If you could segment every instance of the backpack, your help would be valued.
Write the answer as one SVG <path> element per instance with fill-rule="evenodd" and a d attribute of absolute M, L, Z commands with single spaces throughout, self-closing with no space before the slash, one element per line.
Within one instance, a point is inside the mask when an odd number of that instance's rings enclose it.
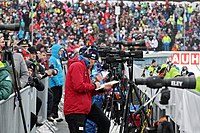
<path fill-rule="evenodd" d="M 157 133 L 174 133 L 173 128 L 171 123 L 167 121 L 162 121 L 164 122 L 159 123 L 157 130 Z"/>

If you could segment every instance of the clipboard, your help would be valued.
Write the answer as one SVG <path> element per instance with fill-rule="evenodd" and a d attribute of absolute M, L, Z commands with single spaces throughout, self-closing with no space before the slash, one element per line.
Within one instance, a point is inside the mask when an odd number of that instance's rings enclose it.
<path fill-rule="evenodd" d="M 110 84 L 113 85 L 119 83 L 119 81 L 114 80 L 103 84 L 98 88 L 94 89 L 97 90 L 103 89 L 106 84 Z"/>

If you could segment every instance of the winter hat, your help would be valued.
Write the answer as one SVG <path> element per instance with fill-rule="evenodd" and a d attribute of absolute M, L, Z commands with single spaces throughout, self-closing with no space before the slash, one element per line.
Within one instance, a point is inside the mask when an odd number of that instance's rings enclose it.
<path fill-rule="evenodd" d="M 82 46 L 81 48 L 80 46 L 79 53 L 81 56 L 87 49 L 87 47 L 86 46 Z"/>
<path fill-rule="evenodd" d="M 35 66 L 37 66 L 31 61 L 26 60 L 25 63 L 26 61 L 27 68 L 34 70 L 35 70 Z"/>
<path fill-rule="evenodd" d="M 32 54 L 36 54 L 37 52 L 36 48 L 33 46 L 32 46 L 28 48 L 28 51 Z"/>
<path fill-rule="evenodd" d="M 156 62 L 157 61 L 153 59 L 152 62 L 152 64 Z"/>
<path fill-rule="evenodd" d="M 97 49 L 89 47 L 83 54 L 83 56 L 89 58 L 93 60 L 98 60 L 99 56 Z"/>
<path fill-rule="evenodd" d="M 27 39 L 23 39 L 19 41 L 21 42 L 17 43 L 22 47 L 29 47 L 28 40 Z"/>

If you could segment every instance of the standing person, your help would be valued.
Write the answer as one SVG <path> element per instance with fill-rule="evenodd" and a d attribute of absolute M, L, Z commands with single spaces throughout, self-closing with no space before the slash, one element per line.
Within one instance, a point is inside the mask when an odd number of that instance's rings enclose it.
<path fill-rule="evenodd" d="M 157 70 L 157 65 L 156 60 L 153 59 L 150 65 L 149 66 L 145 66 L 142 73 L 141 77 L 145 77 L 145 71 L 148 70 L 149 74 L 149 76 L 152 76 L 157 75 L 156 68 Z"/>
<path fill-rule="evenodd" d="M 52 117 L 55 118 L 58 120 L 56 121 L 62 121 L 62 118 L 58 119 L 56 118 L 59 118 L 58 113 L 58 105 L 61 99 L 62 95 L 62 88 L 64 84 L 64 78 L 63 74 L 62 65 L 60 59 L 61 55 L 63 51 L 62 50 L 62 46 L 59 44 L 54 44 L 51 48 L 52 51 L 50 52 L 52 53 L 50 58 L 49 61 L 49 66 L 54 67 L 54 69 L 58 69 L 58 74 L 55 76 L 50 78 L 49 81 L 49 87 L 53 92 L 53 100 Z"/>
<path fill-rule="evenodd" d="M 10 73 L 10 69 L 9 71 L 10 68 L 8 63 L 6 62 L 4 62 L 0 61 L 0 100 L 6 99 L 11 95 L 12 91 L 12 81 Z"/>
<path fill-rule="evenodd" d="M 7 61 L 3 61 L 3 54 L 5 47 L 5 43 L 4 38 L 0 38 L 0 100 L 5 100 L 11 95 L 12 91 L 12 79 L 10 71 L 10 66 L 8 62 Z"/>
<path fill-rule="evenodd" d="M 93 82 L 96 81 L 100 82 L 100 84 L 103 84 L 104 83 L 104 79 L 103 78 L 101 64 L 99 63 L 95 63 L 91 69 L 91 74 L 90 76 Z M 98 94 L 92 97 L 92 104 L 96 104 L 98 107 L 102 109 L 103 102 L 104 98 L 104 95 L 100 94 L 99 96 Z M 93 121 L 89 120 L 87 120 L 86 125 L 86 133 L 96 133 L 97 130 L 96 125 Z"/>
<path fill-rule="evenodd" d="M 11 95 L 12 91 L 12 81 L 10 73 L 10 67 L 8 63 L 6 62 L 1 61 L 2 59 L 2 46 L 0 42 L 0 100 L 6 99 Z"/>
<path fill-rule="evenodd" d="M 151 46 L 153 50 L 153 51 L 157 51 L 156 50 L 158 47 L 158 41 L 155 36 L 154 36 L 150 44 L 151 44 Z"/>
<path fill-rule="evenodd" d="M 92 96 L 96 94 L 97 94 L 96 88 L 100 87 L 100 83 L 98 82 L 92 83 L 92 81 L 90 78 L 90 70 L 95 63 L 98 58 L 98 53 L 96 49 L 88 48 L 83 54 L 68 61 L 68 71 L 66 77 L 66 81 L 64 103 L 64 109 L 65 119 L 68 124 L 70 132 L 73 133 L 85 133 L 85 127 L 86 119 L 90 119 L 91 120 L 97 124 L 97 133 L 109 133 L 110 123 L 108 119 L 99 107 L 95 104 L 92 105 Z M 111 84 L 107 84 L 104 88 L 104 90 L 111 88 Z"/>
<path fill-rule="evenodd" d="M 159 76 L 163 76 L 165 79 L 169 78 L 173 78 L 181 76 L 181 74 L 176 66 L 170 61 L 169 60 L 166 64 L 162 64 L 160 69 L 159 72 Z"/>
<path fill-rule="evenodd" d="M 192 72 L 190 72 L 189 73 L 188 68 L 187 66 L 183 66 L 181 70 L 181 76 L 190 77 L 190 76 L 194 76 L 196 75 Z"/>
<path fill-rule="evenodd" d="M 170 51 L 170 47 L 171 39 L 169 35 L 167 34 L 166 33 L 162 39 L 162 42 L 164 47 L 164 51 Z"/>
<path fill-rule="evenodd" d="M 13 59 L 15 67 L 15 72 L 17 77 L 16 78 L 20 80 L 19 81 L 18 84 L 20 88 L 24 88 L 27 83 L 28 83 L 28 79 L 29 75 L 28 73 L 28 69 L 26 65 L 25 61 L 21 53 L 15 53 L 14 51 L 13 55 L 9 55 L 11 54 L 7 55 L 9 56 L 7 61 L 8 61 L 9 64 L 12 65 L 11 62 L 10 56 L 13 56 Z M 6 42 L 3 37 L 2 39 L 1 37 L 0 44 L 1 48 L 0 49 L 3 49 L 1 50 L 5 49 Z M 11 75 L 13 75 L 13 71 L 13 70 L 10 71 Z M 10 44 L 8 43 L 7 45 L 9 46 Z M 15 77 L 12 76 L 12 78 L 13 78 Z M 2 57 L 3 59 L 3 54 Z M 11 79 L 13 80 L 15 79 L 13 79 Z"/>
<path fill-rule="evenodd" d="M 27 83 L 28 83 L 28 79 L 29 75 L 28 73 L 28 69 L 26 65 L 26 63 L 22 55 L 23 54 L 18 53 L 14 53 L 13 56 L 15 68 L 16 74 L 17 72 L 17 76 L 19 79 L 20 83 L 20 87 L 23 88 L 24 88 Z"/>

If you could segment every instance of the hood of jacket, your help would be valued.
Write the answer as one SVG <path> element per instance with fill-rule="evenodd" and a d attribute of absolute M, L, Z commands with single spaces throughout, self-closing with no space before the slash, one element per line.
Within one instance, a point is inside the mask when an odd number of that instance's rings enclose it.
<path fill-rule="evenodd" d="M 71 64 L 73 64 L 75 62 L 81 61 L 77 58 L 79 57 L 75 57 L 73 58 L 68 60 L 68 64 L 67 62 L 68 68 L 69 68 Z"/>
<path fill-rule="evenodd" d="M 53 56 L 58 59 L 61 57 L 59 56 L 58 53 L 61 48 L 64 48 L 59 44 L 54 44 L 51 48 L 52 52 L 52 56 Z"/>
<path fill-rule="evenodd" d="M 81 63 L 86 65 L 86 68 L 88 66 L 90 62 L 82 56 L 78 56 L 80 57 L 75 57 L 67 61 L 69 62 L 66 64 L 68 64 L 68 68 L 71 67 L 69 66 L 75 62 L 79 62 L 77 61 L 81 62 Z"/>

